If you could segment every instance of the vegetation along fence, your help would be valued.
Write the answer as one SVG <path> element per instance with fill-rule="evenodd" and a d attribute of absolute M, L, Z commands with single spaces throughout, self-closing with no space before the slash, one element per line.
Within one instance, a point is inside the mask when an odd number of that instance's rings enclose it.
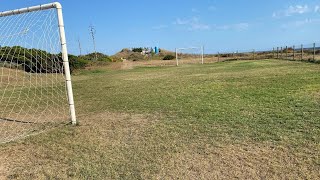
<path fill-rule="evenodd" d="M 311 62 L 320 63 L 320 43 L 313 43 L 311 44 L 303 45 L 283 46 L 275 47 L 271 49 L 265 50 L 254 50 L 256 49 L 242 51 L 224 52 L 219 52 L 215 54 L 205 54 L 205 59 L 214 59 L 217 61 L 241 60 L 249 60 L 272 59 L 293 60 L 302 61 L 306 61 Z"/>

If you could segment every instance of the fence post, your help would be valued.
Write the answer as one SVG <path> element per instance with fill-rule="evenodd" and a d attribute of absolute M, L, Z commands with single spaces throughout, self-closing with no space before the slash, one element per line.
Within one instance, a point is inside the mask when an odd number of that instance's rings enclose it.
<path fill-rule="evenodd" d="M 288 46 L 286 46 L 286 59 L 288 59 Z"/>
<path fill-rule="evenodd" d="M 218 51 L 218 62 L 220 62 L 220 53 Z"/>
<path fill-rule="evenodd" d="M 178 51 L 177 47 L 175 50 L 176 52 L 176 66 L 179 66 Z"/>
<path fill-rule="evenodd" d="M 277 59 L 279 59 L 279 47 L 277 47 Z"/>
<path fill-rule="evenodd" d="M 253 60 L 255 60 L 255 50 L 253 48 Z"/>
<path fill-rule="evenodd" d="M 280 57 L 282 60 L 283 56 L 283 47 L 281 47 L 280 53 Z"/>
<path fill-rule="evenodd" d="M 272 50 L 273 55 L 273 59 L 275 59 L 275 48 L 273 46 L 273 52 Z"/>
<path fill-rule="evenodd" d="M 293 46 L 293 60 L 295 60 L 295 46 Z"/>
<path fill-rule="evenodd" d="M 236 54 L 236 59 L 239 60 L 239 51 L 237 49 Z"/>
<path fill-rule="evenodd" d="M 301 62 L 303 59 L 303 53 L 304 55 L 303 49 L 303 45 L 301 45 Z"/>
<path fill-rule="evenodd" d="M 314 43 L 313 46 L 313 61 L 315 61 L 316 49 L 316 43 Z"/>

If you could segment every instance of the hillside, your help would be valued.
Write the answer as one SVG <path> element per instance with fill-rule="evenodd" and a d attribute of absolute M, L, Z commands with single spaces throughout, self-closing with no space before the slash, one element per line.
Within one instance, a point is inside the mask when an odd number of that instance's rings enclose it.
<path fill-rule="evenodd" d="M 158 55 L 152 54 L 154 55 L 143 55 L 139 52 L 134 52 L 131 50 L 127 48 L 125 48 L 123 49 L 114 55 L 110 57 L 114 58 L 112 59 L 125 59 L 131 61 L 135 61 L 148 60 L 152 59 L 153 60 L 161 60 L 167 55 L 175 55 L 175 52 L 174 52 L 167 50 L 161 49 L 161 51 Z"/>

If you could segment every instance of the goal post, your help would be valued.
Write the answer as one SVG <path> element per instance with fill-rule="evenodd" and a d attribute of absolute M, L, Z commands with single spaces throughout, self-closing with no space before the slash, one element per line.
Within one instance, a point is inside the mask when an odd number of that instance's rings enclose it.
<path fill-rule="evenodd" d="M 181 48 L 177 48 L 175 49 L 176 57 L 176 65 L 179 66 L 181 60 L 183 55 L 188 56 L 189 59 L 197 59 L 199 58 L 201 64 L 204 64 L 204 46 L 199 46 L 201 47 L 193 47 Z"/>
<path fill-rule="evenodd" d="M 7 135 L 13 137 L 1 137 L 16 128 L 16 132 L 25 130 L 31 132 L 36 131 L 28 126 L 39 125 L 43 130 L 43 126 L 54 123 L 55 118 L 61 120 L 68 117 L 74 126 L 77 122 L 75 108 L 67 46 L 62 7 L 60 3 L 54 1 L 54 3 L 1 12 L 0 13 L 0 133 L 0 142 L 12 139 L 15 139 L 14 135 Z M 14 123 L 22 123 L 21 127 L 17 127 Z"/>

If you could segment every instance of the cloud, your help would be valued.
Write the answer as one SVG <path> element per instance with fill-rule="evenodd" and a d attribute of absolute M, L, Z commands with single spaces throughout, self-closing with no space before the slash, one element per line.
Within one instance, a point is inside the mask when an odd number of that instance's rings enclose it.
<path fill-rule="evenodd" d="M 248 30 L 249 26 L 249 24 L 247 23 L 240 23 L 238 24 L 234 24 L 234 29 L 239 31 L 243 31 Z"/>
<path fill-rule="evenodd" d="M 194 8 L 193 8 L 190 10 L 194 13 L 198 13 L 200 11 L 198 9 Z"/>
<path fill-rule="evenodd" d="M 217 8 L 214 6 L 209 6 L 208 9 L 210 11 L 215 11 Z"/>
<path fill-rule="evenodd" d="M 189 24 L 189 20 L 184 20 L 179 18 L 178 17 L 174 23 L 176 25 L 185 25 Z"/>
<path fill-rule="evenodd" d="M 295 14 L 303 14 L 309 12 L 310 10 L 308 6 L 309 5 L 300 6 L 302 5 L 297 5 L 295 6 L 291 6 L 287 9 L 286 14 L 288 16 Z"/>
<path fill-rule="evenodd" d="M 300 15 L 303 14 L 311 12 L 311 7 L 310 9 L 308 5 L 297 5 L 293 6 L 289 6 L 287 9 L 278 11 L 273 13 L 273 16 L 274 18 L 287 17 L 300 14 Z"/>
<path fill-rule="evenodd" d="M 200 30 L 211 30 L 210 25 L 206 24 L 200 22 L 199 18 L 195 17 L 193 17 L 189 19 L 185 19 L 177 18 L 176 21 L 172 24 L 185 27 L 186 29 L 191 31 Z"/>
<path fill-rule="evenodd" d="M 202 23 L 198 17 L 191 17 L 193 18 L 185 19 L 177 18 L 174 22 L 173 24 L 177 26 L 181 26 L 185 28 L 190 31 L 194 31 L 199 30 L 197 31 L 204 30 L 229 30 L 240 31 L 244 31 L 248 30 L 250 26 L 249 23 L 244 23 L 246 22 L 232 24 L 222 25 L 211 25 L 203 23 Z"/>
<path fill-rule="evenodd" d="M 316 5 L 314 9 L 315 14 L 316 13 L 320 12 L 320 6 L 318 5 Z"/>
<path fill-rule="evenodd" d="M 226 25 L 215 26 L 215 29 L 220 30 L 232 30 L 241 31 L 245 31 L 249 29 L 249 23 L 238 23 L 234 24 Z"/>
<path fill-rule="evenodd" d="M 168 26 L 166 25 L 160 25 L 152 27 L 153 30 L 159 30 L 168 28 Z"/>
<path fill-rule="evenodd" d="M 320 19 L 313 19 L 307 18 L 303 20 L 299 20 L 287 23 L 282 25 L 282 28 L 286 29 L 293 28 L 297 28 L 304 27 L 309 25 L 320 24 Z"/>

